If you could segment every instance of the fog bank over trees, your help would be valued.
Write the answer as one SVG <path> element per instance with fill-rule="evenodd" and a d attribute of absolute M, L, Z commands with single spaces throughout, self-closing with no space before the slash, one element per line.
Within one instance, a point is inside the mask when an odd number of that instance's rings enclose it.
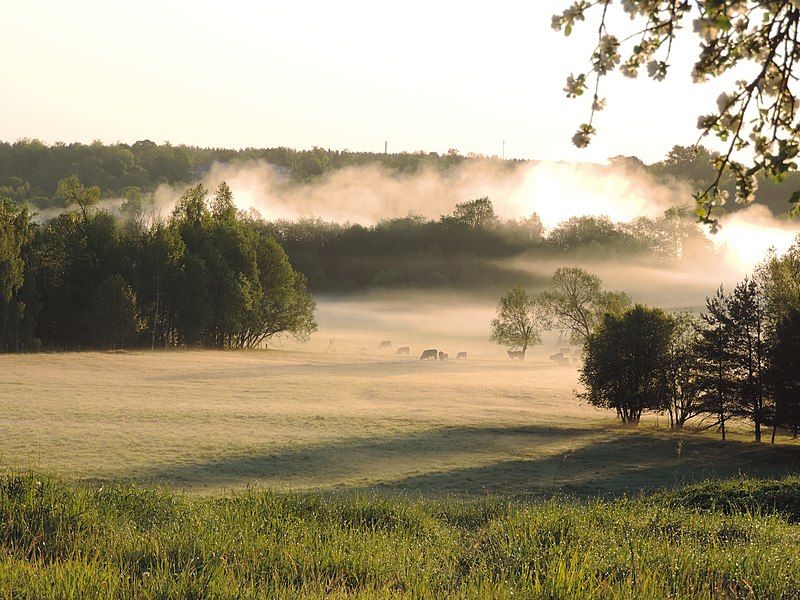
<path fill-rule="evenodd" d="M 537 211 L 548 227 L 572 216 L 605 214 L 617 221 L 643 215 L 652 217 L 676 203 L 692 203 L 691 190 L 715 178 L 710 152 L 676 145 L 663 160 L 648 166 L 636 157 L 613 157 L 608 166 L 512 160 L 461 154 L 454 150 L 444 154 L 424 152 L 385 154 L 321 149 L 251 148 L 239 150 L 159 144 L 144 140 L 129 144 L 45 144 L 35 139 L 0 143 L 0 195 L 28 204 L 38 211 L 64 209 L 56 194 L 57 182 L 75 174 L 86 186 L 97 186 L 103 199 L 123 198 L 132 187 L 143 193 L 154 193 L 162 184 L 175 189 L 174 203 L 186 187 L 202 180 L 212 190 L 224 178 L 234 191 L 239 209 L 257 208 L 268 218 L 316 215 L 331 220 L 348 221 L 348 214 L 324 213 L 344 195 L 352 217 L 370 203 L 361 224 L 373 224 L 382 218 L 406 216 L 411 211 L 429 218 L 450 210 L 456 202 L 489 195 L 503 218 L 518 217 Z M 797 189 L 798 175 L 791 174 L 780 183 L 761 181 L 758 190 L 759 203 L 766 205 L 775 216 L 788 212 L 787 191 Z M 617 207 L 606 204 L 597 208 L 598 197 L 610 196 L 628 206 L 628 215 L 613 212 Z M 739 209 L 732 203 L 720 209 L 720 215 Z M 562 212 L 547 215 L 544 207 L 559 207 Z M 578 212 L 563 212 L 566 200 Z M 272 214 L 259 202 L 268 203 L 276 212 Z M 720 185 L 733 189 L 733 180 Z"/>

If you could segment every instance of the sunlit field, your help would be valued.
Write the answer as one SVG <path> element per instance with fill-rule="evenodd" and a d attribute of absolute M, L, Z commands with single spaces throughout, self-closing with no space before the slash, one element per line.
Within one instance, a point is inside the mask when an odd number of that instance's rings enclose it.
<path fill-rule="evenodd" d="M 536 349 L 525 362 L 508 360 L 502 349 L 481 339 L 483 308 L 420 311 L 415 317 L 401 318 L 389 304 L 322 305 L 323 330 L 307 345 L 291 344 L 244 352 L 190 351 L 133 351 L 14 355 L 0 357 L 0 453 L 4 467 L 43 470 L 70 481 L 131 481 L 172 486 L 196 493 L 255 485 L 275 489 L 398 492 L 428 496 L 545 495 L 558 491 L 579 495 L 614 494 L 675 485 L 692 480 L 736 475 L 781 476 L 795 471 L 800 448 L 783 436 L 777 446 L 751 444 L 745 431 L 723 444 L 714 433 L 670 435 L 663 418 L 646 420 L 637 430 L 620 429 L 611 414 L 582 404 L 572 396 L 579 384 L 576 366 L 555 367 L 547 353 L 558 351 L 553 340 Z M 423 348 L 420 320 L 437 321 L 450 361 L 419 361 Z M 345 328 L 349 311 L 357 311 L 378 331 L 387 331 L 385 318 L 396 324 L 391 336 Z M 378 349 L 380 341 L 394 336 L 393 349 Z M 411 346 L 407 357 L 395 355 L 398 344 Z M 458 351 L 468 351 L 468 360 L 452 360 Z"/>

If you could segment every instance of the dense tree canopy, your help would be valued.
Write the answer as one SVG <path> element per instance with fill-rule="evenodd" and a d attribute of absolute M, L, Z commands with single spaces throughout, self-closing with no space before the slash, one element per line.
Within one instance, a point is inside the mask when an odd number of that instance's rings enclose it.
<path fill-rule="evenodd" d="M 796 305 L 782 314 L 774 329 L 768 362 L 769 366 L 769 384 L 774 395 L 774 418 L 773 439 L 776 427 L 784 427 L 790 430 L 795 438 L 800 431 L 800 369 L 798 365 L 800 361 L 800 305 Z"/>
<path fill-rule="evenodd" d="M 25 272 L 28 246 L 33 238 L 33 228 L 30 222 L 30 215 L 24 206 L 20 206 L 5 198 L 0 197 L 0 352 L 10 348 L 19 349 L 21 323 L 26 312 L 25 294 L 21 293 L 25 280 Z"/>
<path fill-rule="evenodd" d="M 800 5 L 793 0 L 631 0 L 575 0 L 567 9 L 553 17 L 553 28 L 570 36 L 575 24 L 594 12 L 598 15 L 597 40 L 589 71 L 569 76 L 565 90 L 569 98 L 581 96 L 588 92 L 591 99 L 590 116 L 573 137 L 576 147 L 586 147 L 595 133 L 594 116 L 607 102 L 600 94 L 601 79 L 618 68 L 625 76 L 635 78 L 644 67 L 651 79 L 662 80 L 667 76 L 673 44 L 680 30 L 693 18 L 693 30 L 700 39 L 700 51 L 692 72 L 694 82 L 703 82 L 732 72 L 740 76 L 728 91 L 719 95 L 715 112 L 699 117 L 697 124 L 702 136 L 713 135 L 724 143 L 726 150 L 712 157 L 712 166 L 716 175 L 697 192 L 697 215 L 714 228 L 718 225 L 719 210 L 726 202 L 730 192 L 724 187 L 724 177 L 729 174 L 735 181 L 736 203 L 746 204 L 753 201 L 759 184 L 758 175 L 779 179 L 797 168 L 797 157 L 800 152 L 800 126 L 797 121 L 797 81 L 796 64 L 800 56 Z M 624 12 L 634 23 L 632 30 L 623 34 L 609 29 L 610 16 L 616 11 Z M 742 150 L 752 157 L 751 165 L 735 159 Z M 800 211 L 800 192 L 791 196 L 795 212 Z"/>
<path fill-rule="evenodd" d="M 471 228 L 478 229 L 485 229 L 493 225 L 498 221 L 492 204 L 488 197 L 483 197 L 474 200 L 456 204 L 452 217 L 455 220 Z"/>
<path fill-rule="evenodd" d="M 212 197 L 201 184 L 185 191 L 169 220 L 131 226 L 95 206 L 96 192 L 71 176 L 57 187 L 76 201 L 77 210 L 69 210 L 41 226 L 34 226 L 26 209 L 6 199 L 0 201 L 0 253 L 0 350 L 34 348 L 39 345 L 58 348 L 119 347 L 130 345 L 162 346 L 255 347 L 281 333 L 303 340 L 317 328 L 313 317 L 315 304 L 306 290 L 306 278 L 294 269 L 282 247 L 254 222 L 237 214 L 230 189 L 223 182 Z"/>
<path fill-rule="evenodd" d="M 417 217 L 384 220 L 373 226 L 345 225 L 314 219 L 270 221 L 261 224 L 287 251 L 296 267 L 308 276 L 311 289 L 315 291 L 348 291 L 367 288 L 438 287 L 507 289 L 520 282 L 530 287 L 547 283 L 525 268 L 519 259 L 563 260 L 567 258 L 591 261 L 637 257 L 652 261 L 668 261 L 707 255 L 711 244 L 687 211 L 671 209 L 664 216 L 656 219 L 642 218 L 630 223 L 615 223 L 604 217 L 574 217 L 546 232 L 535 213 L 524 219 L 494 219 L 488 227 L 474 227 L 448 214 L 436 221 Z"/>
<path fill-rule="evenodd" d="M 0 195 L 27 202 L 41 208 L 62 206 L 56 195 L 57 183 L 74 175 L 88 187 L 98 186 L 102 197 L 127 197 L 124 190 L 132 188 L 151 193 L 162 183 L 187 184 L 197 180 L 216 163 L 230 163 L 260 160 L 272 165 L 285 174 L 288 180 L 299 183 L 312 181 L 337 169 L 362 165 L 377 165 L 391 172 L 401 174 L 413 173 L 426 168 L 445 171 L 458 167 L 464 160 L 472 160 L 453 151 L 445 154 L 430 152 L 404 152 L 391 154 L 322 149 L 298 150 L 287 148 L 248 148 L 240 150 L 157 144 L 147 139 L 130 144 L 77 143 L 48 145 L 37 140 L 20 140 L 12 143 L 0 142 Z M 483 159 L 492 160 L 500 166 L 511 166 L 520 161 L 493 159 Z"/>

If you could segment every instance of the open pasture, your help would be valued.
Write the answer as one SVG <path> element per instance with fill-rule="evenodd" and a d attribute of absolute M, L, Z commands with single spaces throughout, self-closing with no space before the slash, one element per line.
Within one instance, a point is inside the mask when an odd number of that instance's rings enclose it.
<path fill-rule="evenodd" d="M 637 430 L 624 430 L 615 425 L 612 415 L 578 403 L 571 393 L 578 384 L 576 369 L 552 366 L 544 349 L 524 362 L 483 355 L 463 361 L 419 362 L 415 348 L 408 359 L 373 348 L 364 355 L 343 351 L 326 353 L 322 337 L 303 349 L 238 352 L 176 351 L 18 355 L 0 357 L 0 459 L 5 467 L 45 470 L 72 481 L 121 480 L 165 484 L 197 493 L 254 485 L 277 489 L 399 492 L 429 496 L 525 495 L 549 494 L 557 490 L 579 495 L 616 494 L 741 473 L 756 476 L 780 476 L 798 471 L 800 447 L 785 442 L 775 447 L 745 443 L 745 436 L 722 443 L 710 434 L 686 434 L 678 438 L 664 430 L 665 422 L 647 421 Z"/>

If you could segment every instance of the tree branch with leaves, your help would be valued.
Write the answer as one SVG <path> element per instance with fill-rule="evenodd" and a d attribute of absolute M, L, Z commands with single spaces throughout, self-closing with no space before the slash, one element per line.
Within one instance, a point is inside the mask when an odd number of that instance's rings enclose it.
<path fill-rule="evenodd" d="M 699 140 L 713 134 L 724 144 L 724 150 L 714 155 L 712 165 L 717 173 L 711 183 L 695 192 L 696 215 L 715 232 L 719 226 L 719 215 L 730 194 L 722 186 L 728 176 L 735 181 L 735 201 L 741 205 L 755 201 L 759 175 L 779 180 L 798 168 L 797 157 L 800 152 L 800 124 L 796 118 L 798 83 L 795 67 L 800 55 L 800 0 L 578 0 L 561 13 L 553 16 L 552 27 L 570 36 L 577 21 L 585 21 L 588 14 L 598 14 L 597 42 L 586 72 L 569 75 L 565 91 L 568 97 L 576 98 L 593 89 L 589 120 L 580 125 L 572 141 L 577 147 L 586 147 L 596 133 L 594 117 L 607 103 L 600 95 L 601 78 L 618 69 L 625 77 L 636 78 L 644 66 L 650 78 L 659 81 L 667 76 L 672 48 L 679 31 L 691 19 L 694 33 L 700 38 L 700 50 L 692 72 L 693 81 L 701 83 L 732 72 L 739 73 L 749 63 L 758 67 L 720 95 L 714 112 L 698 117 Z M 623 37 L 609 31 L 608 16 L 621 9 L 635 24 L 632 33 Z M 792 215 L 800 214 L 800 190 L 789 198 Z M 746 161 L 738 159 L 743 152 L 753 157 Z"/>

